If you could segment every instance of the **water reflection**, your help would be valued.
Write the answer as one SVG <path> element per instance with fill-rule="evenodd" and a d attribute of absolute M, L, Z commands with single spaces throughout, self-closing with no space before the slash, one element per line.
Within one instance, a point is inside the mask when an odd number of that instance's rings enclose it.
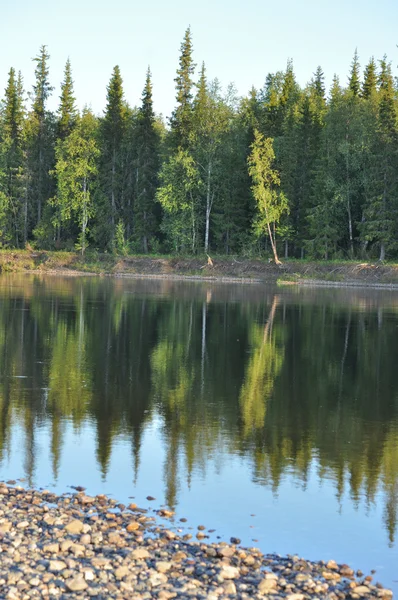
<path fill-rule="evenodd" d="M 262 286 L 190 285 L 165 281 L 158 282 L 1 276 L 0 285 L 0 455 L 2 461 L 12 452 L 23 452 L 25 473 L 30 484 L 38 484 L 41 466 L 37 450 L 37 434 L 45 425 L 51 430 L 51 461 L 54 479 L 58 478 L 62 453 L 68 452 L 64 434 L 71 425 L 77 431 L 88 424 L 96 439 L 96 460 L 103 477 L 107 476 L 112 448 L 118 439 L 130 440 L 136 479 L 140 468 L 142 438 L 146 425 L 159 418 L 165 451 L 164 466 L 165 498 L 172 507 L 178 503 L 181 473 L 187 473 L 188 481 L 196 469 L 205 472 L 208 461 L 221 453 L 243 457 L 256 484 L 272 487 L 276 494 L 285 477 L 294 477 L 305 490 L 311 468 L 317 463 L 319 480 L 334 480 L 337 508 L 348 488 L 354 506 L 364 494 L 369 505 L 383 498 L 385 525 L 391 545 L 397 529 L 398 435 L 398 375 L 396 371 L 398 310 L 397 295 L 378 292 L 350 291 L 279 290 Z M 24 448 L 12 444 L 13 429 L 24 429 Z"/>

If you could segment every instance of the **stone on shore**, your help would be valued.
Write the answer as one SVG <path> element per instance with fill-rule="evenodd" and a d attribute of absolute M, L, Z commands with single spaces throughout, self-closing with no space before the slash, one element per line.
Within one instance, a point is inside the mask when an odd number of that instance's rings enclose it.
<path fill-rule="evenodd" d="M 0 493 L 3 498 L 0 523 L 0 597 L 9 600 L 28 600 L 40 597 L 50 600 L 89 598 L 127 600 L 170 600 L 174 598 L 190 598 L 198 600 L 224 600 L 235 597 L 241 600 L 261 600 L 268 598 L 278 600 L 305 600 L 325 598 L 329 600 L 366 599 L 391 600 L 392 592 L 359 571 L 354 572 L 348 565 L 339 565 L 333 560 L 316 562 L 306 561 L 297 556 L 264 555 L 257 548 L 241 548 L 239 538 L 230 538 L 231 544 L 190 541 L 192 536 L 169 522 L 169 529 L 159 524 L 143 510 L 132 504 L 127 507 L 103 495 L 94 497 L 83 494 L 81 489 L 77 494 L 58 496 L 48 491 L 25 490 L 0 484 Z M 174 517 L 173 511 L 163 508 L 155 512 L 162 518 Z M 199 539 L 203 536 L 204 526 L 198 525 L 196 535 Z"/>

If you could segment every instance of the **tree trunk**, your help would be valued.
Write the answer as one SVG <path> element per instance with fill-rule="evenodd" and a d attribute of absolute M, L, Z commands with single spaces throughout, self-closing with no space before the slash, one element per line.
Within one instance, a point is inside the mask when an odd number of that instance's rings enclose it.
<path fill-rule="evenodd" d="M 87 213 L 87 204 L 86 200 L 87 190 L 87 180 L 88 179 L 84 178 L 83 189 L 83 199 L 84 197 L 83 203 L 82 226 L 82 234 L 81 251 L 82 257 L 84 254 L 86 245 L 85 243 L 86 229 L 88 220 Z"/>
<path fill-rule="evenodd" d="M 207 254 L 209 247 L 209 237 L 210 215 L 212 206 L 211 193 L 211 161 L 209 161 L 207 173 L 207 183 L 206 206 L 206 210 L 205 233 L 205 239 L 204 250 Z"/>
<path fill-rule="evenodd" d="M 384 187 L 383 191 L 382 210 L 382 216 L 384 220 L 385 221 L 386 221 L 386 217 L 387 197 L 387 175 L 385 170 L 384 175 Z M 381 240 L 379 261 L 384 261 L 386 255 L 385 240 Z"/>
<path fill-rule="evenodd" d="M 112 238 L 114 234 L 115 222 L 116 205 L 115 194 L 115 188 L 116 158 L 116 152 L 114 149 L 113 153 L 112 162 L 112 169 L 111 192 L 111 214 L 112 234 Z"/>
<path fill-rule="evenodd" d="M 274 257 L 275 263 L 279 265 L 282 264 L 278 257 L 277 253 L 276 244 L 273 235 L 271 227 L 269 222 L 267 222 L 268 231 L 271 245 Z"/>
<path fill-rule="evenodd" d="M 349 238 L 350 252 L 350 257 L 353 258 L 354 254 L 353 235 L 351 207 L 350 196 L 350 188 L 349 165 L 349 151 L 348 149 L 349 139 L 348 130 L 346 133 L 346 141 L 347 145 L 346 156 L 346 195 L 348 219 Z"/>

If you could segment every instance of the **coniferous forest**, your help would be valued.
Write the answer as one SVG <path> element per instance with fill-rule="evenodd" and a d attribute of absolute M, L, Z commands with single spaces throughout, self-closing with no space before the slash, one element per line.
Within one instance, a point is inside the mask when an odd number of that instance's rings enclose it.
<path fill-rule="evenodd" d="M 107 102 L 102 116 L 95 115 L 88 107 L 79 112 L 74 94 L 72 66 L 67 60 L 57 112 L 48 110 L 48 101 L 53 91 L 50 73 L 50 57 L 46 46 L 42 46 L 34 60 L 35 82 L 32 90 L 24 90 L 23 76 L 10 67 L 0 117 L 0 246 L 23 249 L 28 243 L 42 249 L 92 250 L 120 253 L 210 253 L 324 259 L 340 258 L 382 259 L 398 257 L 398 84 L 388 58 L 371 58 L 364 67 L 355 51 L 345 83 L 335 77 L 327 92 L 322 67 L 318 66 L 304 89 L 297 82 L 291 60 L 284 71 L 267 74 L 262 90 L 251 89 L 246 97 L 239 97 L 233 84 L 223 91 L 218 80 L 208 81 L 205 65 L 195 64 L 191 32 L 188 27 L 182 42 L 175 80 L 176 106 L 166 122 L 154 113 L 151 71 L 147 72 L 139 105 L 132 109 L 124 96 L 122 75 L 115 65 L 107 87 Z"/>

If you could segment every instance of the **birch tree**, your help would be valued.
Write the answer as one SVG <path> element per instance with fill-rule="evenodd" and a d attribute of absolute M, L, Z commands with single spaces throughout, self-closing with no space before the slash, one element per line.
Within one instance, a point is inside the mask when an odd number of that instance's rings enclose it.
<path fill-rule="evenodd" d="M 56 151 L 56 162 L 55 173 L 57 181 L 57 193 L 52 202 L 58 209 L 55 215 L 63 222 L 74 220 L 79 226 L 80 234 L 77 246 L 83 255 L 87 246 L 88 221 L 94 215 L 94 208 L 92 194 L 93 181 L 97 173 L 96 160 L 99 153 L 95 138 L 95 133 L 97 126 L 97 121 L 95 117 L 89 110 L 85 109 L 72 132 L 64 141 L 58 144 Z"/>
<path fill-rule="evenodd" d="M 253 182 L 251 189 L 257 205 L 258 212 L 254 222 L 255 230 L 260 234 L 268 233 L 276 265 L 281 263 L 277 255 L 276 236 L 276 227 L 282 215 L 288 211 L 288 204 L 287 199 L 282 192 L 279 191 L 280 179 L 278 172 L 273 167 L 275 156 L 272 138 L 265 138 L 258 130 L 254 130 L 254 141 L 251 147 L 251 153 L 248 159 L 249 173 Z"/>

